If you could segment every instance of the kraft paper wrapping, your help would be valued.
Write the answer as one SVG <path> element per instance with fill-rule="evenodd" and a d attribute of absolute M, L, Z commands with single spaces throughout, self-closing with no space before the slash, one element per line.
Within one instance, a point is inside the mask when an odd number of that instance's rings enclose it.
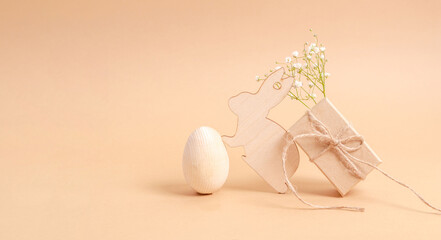
<path fill-rule="evenodd" d="M 340 160 L 337 154 L 331 149 L 325 152 L 318 157 L 316 157 L 328 147 L 324 144 L 318 142 L 316 138 L 307 137 L 296 139 L 297 144 L 303 149 L 310 159 L 314 159 L 313 161 L 335 187 L 342 196 L 348 193 L 352 187 L 362 180 L 371 172 L 373 168 L 364 164 L 353 161 L 353 162 L 363 175 L 363 179 L 358 178 L 351 173 Z M 343 116 L 326 97 L 310 109 L 314 116 L 328 128 L 332 136 L 337 136 L 339 135 L 343 138 L 358 134 L 355 130 Z M 359 159 L 377 166 L 382 162 L 365 141 L 364 141 L 360 148 L 350 154 Z M 296 122 L 288 131 L 295 137 L 304 134 L 313 133 L 311 124 L 308 115 L 306 114 Z M 349 143 L 348 147 L 355 147 L 358 143 Z"/>

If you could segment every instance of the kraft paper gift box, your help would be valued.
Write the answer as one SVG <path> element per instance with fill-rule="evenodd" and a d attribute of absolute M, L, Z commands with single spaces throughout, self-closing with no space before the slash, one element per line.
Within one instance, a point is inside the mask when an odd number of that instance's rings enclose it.
<path fill-rule="evenodd" d="M 364 140 L 358 141 L 362 138 L 342 115 L 328 99 L 324 98 L 293 125 L 288 131 L 292 136 L 296 142 L 304 151 L 308 156 L 318 167 L 335 187 L 342 196 L 348 193 L 352 187 L 365 178 L 373 169 L 370 165 L 354 160 L 357 159 L 376 166 L 382 162 L 379 158 Z"/>

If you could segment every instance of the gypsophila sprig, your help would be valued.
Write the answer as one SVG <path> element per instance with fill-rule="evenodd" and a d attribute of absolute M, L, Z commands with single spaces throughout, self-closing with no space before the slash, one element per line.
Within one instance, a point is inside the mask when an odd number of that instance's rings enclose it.
<path fill-rule="evenodd" d="M 312 32 L 312 29 L 309 30 L 313 33 L 314 42 L 310 43 L 305 43 L 301 52 L 296 51 L 292 52 L 292 55 L 286 57 L 284 62 L 276 62 L 277 66 L 272 70 L 271 68 L 270 73 L 281 68 L 286 69 L 283 78 L 293 77 L 294 81 L 292 88 L 288 94 L 291 99 L 299 101 L 308 108 L 313 103 L 315 105 L 317 96 L 315 92 L 320 91 L 325 98 L 326 96 L 326 81 L 330 74 L 325 71 L 325 66 L 327 62 L 324 45 L 319 42 L 317 35 Z M 256 77 L 257 81 L 264 80 L 269 74 L 265 74 L 265 78 Z"/>

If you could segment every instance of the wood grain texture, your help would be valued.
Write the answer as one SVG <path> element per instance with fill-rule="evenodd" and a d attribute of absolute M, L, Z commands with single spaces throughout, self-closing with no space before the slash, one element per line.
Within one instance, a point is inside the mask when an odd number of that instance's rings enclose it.
<path fill-rule="evenodd" d="M 229 167 L 229 160 L 228 155 L 219 133 L 213 128 L 204 126 L 196 129 L 188 138 L 184 151 L 182 165 L 185 178 L 187 183 L 197 192 L 201 194 L 210 194 L 219 190 L 223 185 L 228 177 Z"/>
<path fill-rule="evenodd" d="M 282 162 L 282 149 L 285 143 L 284 137 L 286 130 L 277 123 L 272 120 L 267 118 L 269 111 L 283 100 L 291 88 L 294 80 L 291 78 L 282 79 L 284 69 L 279 69 L 270 75 L 263 83 L 259 90 L 255 93 L 243 92 L 233 97 L 229 101 L 230 108 L 238 117 L 237 129 L 234 136 L 223 136 L 224 142 L 232 147 L 244 146 L 245 154 L 243 158 L 259 175 L 279 193 L 283 193 L 287 191 L 287 187 L 284 180 Z M 287 167 L 289 176 L 293 175 L 297 168 L 299 163 L 299 155 L 297 147 L 294 144 L 288 151 Z"/>

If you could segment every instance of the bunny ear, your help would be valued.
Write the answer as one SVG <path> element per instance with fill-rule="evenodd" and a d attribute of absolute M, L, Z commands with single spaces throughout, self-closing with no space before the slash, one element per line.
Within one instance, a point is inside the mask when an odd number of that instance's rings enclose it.
<path fill-rule="evenodd" d="M 271 85 L 281 80 L 283 76 L 285 71 L 284 72 L 284 68 L 279 68 L 281 69 L 276 70 L 272 73 L 270 74 L 268 78 L 265 82 L 267 82 L 268 83 L 265 83 L 269 85 L 271 82 Z"/>

